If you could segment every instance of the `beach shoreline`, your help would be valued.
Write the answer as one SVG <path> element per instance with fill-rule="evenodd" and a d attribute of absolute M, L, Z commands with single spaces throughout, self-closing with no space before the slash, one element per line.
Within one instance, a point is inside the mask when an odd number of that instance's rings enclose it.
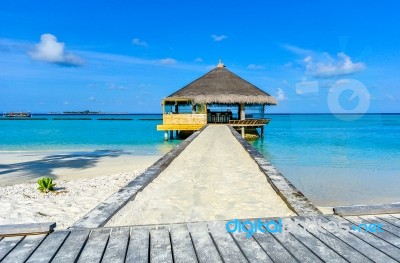
<path fill-rule="evenodd" d="M 63 180 L 67 181 L 81 179 L 89 179 L 124 172 L 145 169 L 159 159 L 163 155 L 136 155 L 131 152 L 120 150 L 94 150 L 78 151 L 55 150 L 51 151 L 30 151 L 0 152 L 0 187 L 18 184 L 36 182 L 39 178 L 50 177 L 56 180 Z"/>

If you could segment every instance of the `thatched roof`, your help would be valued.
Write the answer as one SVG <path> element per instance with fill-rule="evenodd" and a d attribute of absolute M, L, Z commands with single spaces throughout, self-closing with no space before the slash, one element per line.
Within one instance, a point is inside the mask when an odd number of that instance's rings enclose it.
<path fill-rule="evenodd" d="M 217 67 L 169 96 L 166 98 L 182 98 L 191 99 L 194 103 L 199 104 L 203 103 L 208 104 L 212 103 L 227 104 L 243 103 L 252 104 L 259 104 L 276 105 L 277 101 L 270 95 L 225 68 L 222 63 L 217 66 Z"/>

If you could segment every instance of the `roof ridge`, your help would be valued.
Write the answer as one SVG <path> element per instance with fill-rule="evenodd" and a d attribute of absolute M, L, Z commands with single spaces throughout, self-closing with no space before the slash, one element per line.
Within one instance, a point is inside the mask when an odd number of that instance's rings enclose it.
<path fill-rule="evenodd" d="M 216 67 L 189 83 L 180 89 L 171 94 L 166 98 L 185 98 L 190 99 L 195 103 L 250 103 L 269 104 L 276 105 L 277 101 L 268 93 L 241 77 L 224 67 Z"/>

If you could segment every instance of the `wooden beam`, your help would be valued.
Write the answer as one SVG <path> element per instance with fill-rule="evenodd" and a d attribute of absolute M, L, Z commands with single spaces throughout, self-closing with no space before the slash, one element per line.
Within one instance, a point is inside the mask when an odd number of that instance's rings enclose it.
<path fill-rule="evenodd" d="M 56 222 L 50 222 L 48 223 L 40 223 L 24 224 L 2 225 L 0 227 L 0 237 L 16 236 L 29 235 L 33 235 L 44 234 L 52 232 L 56 226 Z"/>
<path fill-rule="evenodd" d="M 339 216 L 362 215 L 377 214 L 381 214 L 400 213 L 400 203 L 391 203 L 393 204 L 371 205 L 365 205 L 345 206 L 333 207 L 334 214 L 341 215 Z"/>

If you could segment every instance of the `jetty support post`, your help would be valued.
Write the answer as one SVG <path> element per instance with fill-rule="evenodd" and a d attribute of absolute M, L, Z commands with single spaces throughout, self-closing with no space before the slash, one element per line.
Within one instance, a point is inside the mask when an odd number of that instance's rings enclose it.
<path fill-rule="evenodd" d="M 240 105 L 240 120 L 245 120 L 245 105 L 246 104 L 242 103 Z"/>
<path fill-rule="evenodd" d="M 264 126 L 261 126 L 261 137 L 264 137 Z"/>
<path fill-rule="evenodd" d="M 241 135 L 244 139 L 245 137 L 245 127 L 241 127 Z"/>
<path fill-rule="evenodd" d="M 171 130 L 170 133 L 170 139 L 173 139 L 173 130 Z"/>
<path fill-rule="evenodd" d="M 164 133 L 164 141 L 168 141 L 168 132 L 167 129 Z"/>

